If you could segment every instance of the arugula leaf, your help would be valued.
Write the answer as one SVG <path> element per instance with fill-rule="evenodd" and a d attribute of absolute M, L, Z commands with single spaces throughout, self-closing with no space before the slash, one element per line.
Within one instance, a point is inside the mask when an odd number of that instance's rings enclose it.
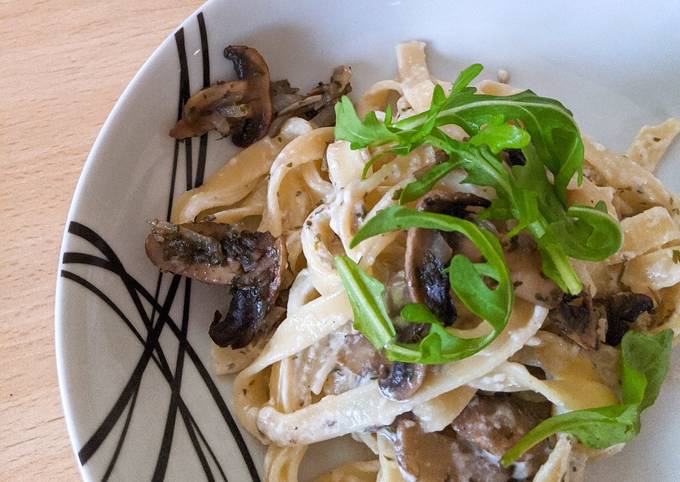
<path fill-rule="evenodd" d="M 335 262 L 351 303 L 354 316 L 354 325 L 378 349 L 384 349 L 389 360 L 425 364 L 439 364 L 462 359 L 475 354 L 492 342 L 505 326 L 507 319 L 503 314 L 500 319 L 491 315 L 493 330 L 486 335 L 474 338 L 462 338 L 448 331 L 432 312 L 423 304 L 408 304 L 401 311 L 402 318 L 408 322 L 430 325 L 429 333 L 417 343 L 401 343 L 396 340 L 395 329 L 388 317 L 384 297 L 384 286 L 377 280 L 367 275 L 347 256 L 337 256 Z M 489 275 L 499 277 L 493 267 L 479 270 Z M 476 272 L 461 276 L 469 276 L 473 279 L 477 279 L 480 273 Z"/>
<path fill-rule="evenodd" d="M 424 174 L 421 178 L 416 181 L 409 183 L 401 192 L 399 199 L 400 204 L 405 204 L 415 200 L 430 191 L 435 184 L 453 170 L 460 167 L 462 163 L 453 161 L 446 161 L 433 167 Z"/>
<path fill-rule="evenodd" d="M 557 100 L 539 96 L 528 90 L 509 96 L 496 96 L 476 93 L 475 89 L 466 86 L 481 70 L 481 65 L 474 64 L 460 73 L 449 96 L 445 98 L 442 87 L 438 86 L 434 90 L 432 108 L 427 111 L 402 120 L 393 125 L 379 122 L 374 115 L 367 115 L 363 122 L 357 116 L 350 101 L 344 96 L 336 106 L 336 139 L 349 140 L 355 148 L 395 143 L 399 152 L 406 152 L 420 145 L 418 140 L 424 138 L 434 128 L 449 124 L 459 125 L 471 136 L 476 135 L 486 125 L 498 118 L 516 121 L 528 133 L 542 163 L 553 173 L 559 199 L 566 204 L 566 186 L 576 172 L 581 180 L 584 148 L 579 131 L 570 112 Z"/>
<path fill-rule="evenodd" d="M 566 199 L 566 186 L 576 172 L 582 178 L 583 154 L 584 150 L 579 131 L 570 112 L 557 100 L 538 96 L 529 90 L 509 96 L 495 96 L 475 93 L 468 90 L 454 92 L 449 96 L 445 105 L 438 110 L 439 125 L 446 125 L 442 122 L 458 124 L 462 127 L 478 132 L 482 126 L 499 116 L 519 122 L 529 134 L 540 159 L 555 176 L 555 184 L 560 198 L 564 203 Z M 393 126 L 397 129 L 408 131 L 417 129 L 423 125 L 428 116 L 428 111 L 400 121 Z"/>
<path fill-rule="evenodd" d="M 346 256 L 337 256 L 335 260 L 335 265 L 343 283 L 352 307 L 354 320 L 354 328 L 360 331 L 376 348 L 381 349 L 397 334 L 390 320 L 384 302 L 384 286 L 377 280 L 364 273 L 355 262 Z"/>
<path fill-rule="evenodd" d="M 640 410 L 644 410 L 655 402 L 670 366 L 670 358 L 672 345 L 673 333 L 669 328 L 655 335 L 646 335 L 639 332 L 631 331 L 624 335 L 621 346 L 622 359 L 623 399 L 624 403 L 639 403 Z"/>
<path fill-rule="evenodd" d="M 640 413 L 654 403 L 669 369 L 673 332 L 668 329 L 654 335 L 648 335 L 640 332 L 630 331 L 624 336 L 621 345 L 622 367 L 622 404 L 605 407 L 574 411 L 552 417 L 542 422 L 529 432 L 504 454 L 501 461 L 504 466 L 510 465 L 525 452 L 548 437 L 558 432 L 564 432 L 572 434 L 586 446 L 600 449 L 628 441 L 640 432 Z"/>
<path fill-rule="evenodd" d="M 574 258 L 592 261 L 600 261 L 607 258 L 615 253 L 620 249 L 622 242 L 622 234 L 616 220 L 608 215 L 604 203 L 600 201 L 594 208 L 589 206 L 575 205 L 569 207 L 564 218 L 550 225 L 550 229 L 556 238 L 560 239 L 567 255 Z"/>
<path fill-rule="evenodd" d="M 517 188 L 522 188 L 536 192 L 537 196 L 536 204 L 541 214 L 550 225 L 546 228 L 552 235 L 551 239 L 556 243 L 561 245 L 566 255 L 574 258 L 592 261 L 601 261 L 614 254 L 620 248 L 622 241 L 622 235 L 617 221 L 608 215 L 604 203 L 600 202 L 594 207 L 574 205 L 565 210 L 546 176 L 544 168 L 537 156 L 532 145 L 527 145 L 522 149 L 526 162 L 524 166 L 513 166 L 512 172 Z"/>
<path fill-rule="evenodd" d="M 548 222 L 553 222 L 563 218 L 565 209 L 563 204 L 557 195 L 554 185 L 548 179 L 546 172 L 546 168 L 539 158 L 533 145 L 529 144 L 522 148 L 522 153 L 525 159 L 525 165 L 516 165 L 511 168 L 511 171 L 515 187 L 519 189 L 524 189 L 536 192 L 537 196 L 537 203 L 542 214 Z"/>
<path fill-rule="evenodd" d="M 529 144 L 531 137 L 527 131 L 513 124 L 504 123 L 502 115 L 495 118 L 487 125 L 476 134 L 469 139 L 470 144 L 476 146 L 487 145 L 493 153 L 497 154 L 505 149 L 520 149 Z"/>
<path fill-rule="evenodd" d="M 500 148 L 509 145 L 510 140 L 487 140 L 482 133 L 499 125 L 497 120 L 493 122 L 470 140 L 477 139 L 474 147 L 451 139 L 439 130 L 434 130 L 427 140 L 447 152 L 452 159 L 458 159 L 455 165 L 449 164 L 435 166 L 419 180 L 406 186 L 399 200 L 403 203 L 415 199 L 426 192 L 453 167 L 462 167 L 469 173 L 466 182 L 477 185 L 493 187 L 499 195 L 492 208 L 482 215 L 487 219 L 513 219 L 517 221 L 509 236 L 513 236 L 526 229 L 532 234 L 543 257 L 542 265 L 544 274 L 553 280 L 563 291 L 575 294 L 581 292 L 582 286 L 567 257 L 596 261 L 605 259 L 613 254 L 620 248 L 622 237 L 617 221 L 607 215 L 603 205 L 595 208 L 584 206 L 572 206 L 565 210 L 546 174 L 533 145 L 524 143 L 522 151 L 525 155 L 526 163 L 508 170 L 487 148 L 486 142 L 490 142 Z"/>
<path fill-rule="evenodd" d="M 542 271 L 564 291 L 573 294 L 581 293 L 582 285 L 568 257 L 598 261 L 610 256 L 621 246 L 621 233 L 616 221 L 602 207 L 566 206 L 566 185 L 576 173 L 582 179 L 583 143 L 571 114 L 560 102 L 526 91 L 507 97 L 478 94 L 468 83 L 481 72 L 481 65 L 475 64 L 460 73 L 447 97 L 440 85 L 435 87 L 430 110 L 393 123 L 390 111 L 381 123 L 373 112 L 360 121 L 349 99 L 344 98 L 336 106 L 336 138 L 349 141 L 354 148 L 383 146 L 384 151 L 404 155 L 423 144 L 429 144 L 446 152 L 450 160 L 434 166 L 419 179 L 407 185 L 399 194 L 400 205 L 413 201 L 426 193 L 441 179 L 454 169 L 463 168 L 467 175 L 465 182 L 494 189 L 498 197 L 479 216 L 485 219 L 512 221 L 511 237 L 525 231 L 534 237 L 542 259 Z M 379 213 L 363 226 L 352 241 L 351 247 L 371 236 L 398 229 L 417 227 L 459 232 L 468 237 L 483 254 L 486 263 L 474 263 L 462 256 L 454 256 L 448 270 L 453 291 L 472 312 L 492 323 L 494 338 L 505 325 L 513 303 L 513 288 L 499 242 L 492 234 L 464 220 L 442 215 L 411 210 L 401 207 L 391 207 Z M 455 359 L 441 353 L 464 353 L 461 342 L 447 337 L 451 334 L 438 324 L 430 323 L 432 336 L 423 344 L 412 347 L 388 342 L 388 355 L 403 360 L 440 360 Z M 378 310 L 359 324 L 375 332 L 370 335 L 383 347 L 388 336 L 387 317 Z M 504 149 L 521 149 L 526 161 L 524 165 L 508 167 L 498 156 Z M 449 137 L 440 127 L 453 124 L 461 127 L 470 137 L 465 143 Z M 364 292 L 371 283 L 357 275 L 359 293 Z M 414 308 L 406 312 L 427 320 L 426 314 Z M 374 292 L 372 310 L 378 306 Z M 489 289 L 489 278 L 498 285 Z M 477 339 L 471 346 L 479 347 L 482 342 Z M 370 168 L 372 161 L 365 166 L 364 175 Z"/>
<path fill-rule="evenodd" d="M 462 92 L 469 84 L 473 80 L 483 71 L 483 67 L 480 63 L 475 63 L 460 72 L 453 84 L 451 89 L 453 93 Z"/>
<path fill-rule="evenodd" d="M 386 118 L 386 122 L 382 123 L 378 120 L 375 112 L 369 112 L 365 117 L 363 121 L 359 118 L 349 97 L 343 96 L 340 101 L 336 103 L 335 110 L 336 117 L 335 134 L 336 139 L 350 141 L 352 150 L 372 146 L 377 146 L 398 140 L 398 136 L 390 130 L 388 126 L 391 120 Z"/>
<path fill-rule="evenodd" d="M 514 299 L 513 287 L 509 272 L 500 243 L 492 233 L 468 221 L 447 215 L 420 211 L 400 206 L 391 206 L 379 212 L 365 223 L 350 242 L 350 248 L 371 237 L 391 231 L 415 227 L 450 232 L 459 232 L 468 238 L 479 250 L 487 262 L 475 264 L 463 256 L 457 255 L 452 259 L 449 271 L 450 283 L 454 292 L 471 312 L 490 323 L 494 328 L 500 331 L 505 325 L 509 317 Z M 485 278 L 490 278 L 498 283 L 493 290 L 486 285 Z"/>
<path fill-rule="evenodd" d="M 459 360 L 473 355 L 492 342 L 500 331 L 494 330 L 484 336 L 473 338 L 465 338 L 459 337 L 449 332 L 434 314 L 424 304 L 408 304 L 402 309 L 400 314 L 403 319 L 411 323 L 426 324 L 430 325 L 429 333 L 417 343 L 406 344 L 392 343 L 387 346 L 386 353 L 390 360 L 423 364 L 439 364 Z"/>
<path fill-rule="evenodd" d="M 557 239 L 550 233 L 545 233 L 537 243 L 538 249 L 541 256 L 541 270 L 547 277 L 554 281 L 563 292 L 575 295 L 579 294 L 582 290 L 582 285 L 558 239 Z"/>
<path fill-rule="evenodd" d="M 500 199 L 486 215 L 489 220 L 492 214 L 500 215 L 502 219 L 515 218 L 517 222 L 513 235 L 526 228 L 536 239 L 541 253 L 549 258 L 542 261 L 543 271 L 563 290 L 575 295 L 582 290 L 582 286 L 568 259 L 569 255 L 591 260 L 603 258 L 613 253 L 618 246 L 616 242 L 618 228 L 612 219 L 572 209 L 577 216 L 568 216 L 565 212 L 567 184 L 576 172 L 582 178 L 583 145 L 570 111 L 556 100 L 538 96 L 529 90 L 510 96 L 494 96 L 478 94 L 466 85 L 480 72 L 480 65 L 474 65 L 460 73 L 448 98 L 439 85 L 434 89 L 431 109 L 393 124 L 380 124 L 375 117 L 367 117 L 363 125 L 347 100 L 337 110 L 339 127 L 336 131 L 336 138 L 349 140 L 355 145 L 364 147 L 389 144 L 394 152 L 404 154 L 424 143 L 429 143 L 446 151 L 451 160 L 434 168 L 422 178 L 406 186 L 400 196 L 400 203 L 410 202 L 426 192 L 453 168 L 462 167 L 469 173 L 466 182 L 495 188 Z M 493 154 L 507 148 L 523 148 L 532 154 L 536 161 L 529 166 L 515 166 L 510 173 Z M 456 142 L 438 128 L 448 124 L 460 125 L 471 137 L 468 143 Z M 554 174 L 554 184 L 550 183 L 545 174 L 545 166 Z M 548 238 L 542 239 L 549 230 L 549 224 L 558 221 Z M 537 196 L 516 189 L 522 187 L 528 191 L 537 191 Z M 533 202 L 541 206 L 538 211 L 532 208 Z M 562 236 L 567 230 L 569 237 Z M 345 128 L 350 123 L 353 129 Z M 341 118 L 347 116 L 348 123 Z"/>

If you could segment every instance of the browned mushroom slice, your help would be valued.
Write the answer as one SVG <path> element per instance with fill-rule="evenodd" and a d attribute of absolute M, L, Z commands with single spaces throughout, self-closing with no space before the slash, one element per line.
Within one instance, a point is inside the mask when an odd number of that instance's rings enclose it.
<path fill-rule="evenodd" d="M 268 232 L 239 231 L 229 225 L 210 222 L 190 223 L 178 225 L 153 220 L 152 229 L 146 240 L 146 252 L 151 261 L 162 270 L 189 277 L 212 284 L 231 284 L 232 298 L 224 319 L 219 316 L 214 320 L 209 332 L 216 344 L 240 349 L 258 336 L 270 330 L 280 320 L 267 316 L 279 295 L 286 266 L 285 244 L 281 238 L 276 239 Z"/>
<path fill-rule="evenodd" d="M 265 136 L 269 128 L 272 118 L 272 109 L 270 93 L 270 79 L 268 67 L 265 60 L 256 49 L 244 46 L 228 46 L 224 52 L 225 57 L 233 62 L 235 71 L 239 80 L 245 80 L 248 84 L 244 98 L 249 108 L 248 115 L 244 117 L 238 117 L 232 127 L 232 142 L 238 147 L 246 147 Z"/>
<path fill-rule="evenodd" d="M 598 349 L 600 341 L 615 346 L 619 344 L 623 336 L 634 322 L 645 312 L 650 312 L 653 308 L 653 301 L 649 296 L 638 293 L 624 292 L 593 300 L 586 291 L 577 296 L 564 295 L 561 303 L 551 310 L 548 315 L 545 328 L 570 339 L 582 347 L 588 349 Z"/>
<path fill-rule="evenodd" d="M 450 292 L 449 276 L 443 271 L 448 265 L 455 250 L 464 252 L 469 250 L 465 239 L 449 234 L 444 234 L 435 230 L 413 228 L 408 230 L 405 257 L 405 276 L 410 297 L 414 302 L 425 304 L 444 325 L 449 326 L 456 320 L 457 314 Z M 394 400 L 404 400 L 414 395 L 426 377 L 426 366 L 403 363 L 394 363 L 384 367 L 381 374 L 379 385 L 382 394 L 387 398 Z M 438 191 L 434 190 L 421 199 L 417 206 L 418 210 L 448 214 L 463 218 L 471 216 L 470 207 L 484 207 L 490 205 L 487 200 L 469 193 Z M 429 326 L 409 323 L 397 326 L 400 341 L 411 343 L 417 342 L 425 336 L 429 330 Z"/>
<path fill-rule="evenodd" d="M 405 275 L 411 298 L 415 302 L 424 304 L 447 326 L 454 322 L 457 315 L 450 293 L 450 286 L 448 277 L 443 270 L 449 263 L 455 251 L 468 251 L 465 238 L 447 234 L 446 238 L 439 231 L 417 228 L 410 228 L 407 235 L 405 259 Z M 472 194 L 459 192 L 455 193 L 434 190 L 424 196 L 417 205 L 417 210 L 447 214 L 462 218 L 470 217 L 469 207 L 487 207 L 490 201 Z"/>
<path fill-rule="evenodd" d="M 599 304 L 594 304 L 590 295 L 586 291 L 576 296 L 564 294 L 561 302 L 554 308 L 550 310 L 546 322 L 546 328 L 570 339 L 582 347 L 589 349 L 595 349 L 599 346 L 602 323 L 606 323 L 606 314 Z"/>
<path fill-rule="evenodd" d="M 518 394 L 484 394 L 478 393 L 453 422 L 450 429 L 435 433 L 423 433 L 418 424 L 407 417 L 398 418 L 393 438 L 397 460 L 402 470 L 418 481 L 507 481 L 513 479 L 531 479 L 546 460 L 551 449 L 550 441 L 544 441 L 525 453 L 514 467 L 505 469 L 496 461 L 525 434 L 543 420 L 550 416 L 550 402 L 532 402 L 525 400 Z"/>
<path fill-rule="evenodd" d="M 625 292 L 616 294 L 602 300 L 595 301 L 604 304 L 607 316 L 607 321 L 606 344 L 614 346 L 619 345 L 623 337 L 633 323 L 645 312 L 651 312 L 654 306 L 652 299 L 647 295 L 636 293 Z"/>
<path fill-rule="evenodd" d="M 270 135 L 277 134 L 282 124 L 291 117 L 300 117 L 308 120 L 317 127 L 331 126 L 335 124 L 335 112 L 334 107 L 341 96 L 351 93 L 351 70 L 349 66 L 341 65 L 334 69 L 329 83 L 320 83 L 304 96 L 297 94 L 298 89 L 292 89 L 286 81 L 278 81 L 272 84 L 274 110 L 276 118 L 270 128 Z"/>
<path fill-rule="evenodd" d="M 396 423 L 396 428 L 393 438 L 396 459 L 402 471 L 408 475 L 407 480 L 416 480 L 420 482 L 441 482 L 445 481 L 468 482 L 504 482 L 510 480 L 512 474 L 511 470 L 503 468 L 477 449 L 460 440 L 454 432 L 450 430 L 442 432 L 424 433 L 416 421 L 402 416 Z"/>
<path fill-rule="evenodd" d="M 450 286 L 448 277 L 444 270 L 448 265 L 452 257 L 453 252 L 440 233 L 432 230 L 420 229 L 410 229 L 407 236 L 405 271 L 410 296 L 414 302 L 423 303 L 446 325 L 451 325 L 456 318 L 456 311 L 450 293 Z"/>
<path fill-rule="evenodd" d="M 180 139 L 201 135 L 213 129 L 225 136 L 229 136 L 230 130 L 229 118 L 246 116 L 248 112 L 247 104 L 242 104 L 247 86 L 247 81 L 233 81 L 231 82 L 221 82 L 202 90 L 190 97 L 183 109 L 183 116 L 170 132 L 170 136 Z"/>
<path fill-rule="evenodd" d="M 217 284 L 229 284 L 242 270 L 238 260 L 226 258 L 221 245 L 221 240 L 227 237 L 231 227 L 227 225 L 207 222 L 176 225 L 166 222 L 156 220 L 151 222 L 152 226 L 151 233 L 146 237 L 145 247 L 147 255 L 152 262 L 162 271 L 170 272 L 195 279 L 206 283 Z"/>
<path fill-rule="evenodd" d="M 533 402 L 526 400 L 515 394 L 506 394 L 502 393 L 490 394 L 478 393 L 452 423 L 452 427 L 460 440 L 498 459 L 524 435 L 541 422 L 551 415 L 550 402 Z M 551 449 L 549 440 L 545 440 L 525 453 L 518 461 L 522 463 L 525 474 L 523 478 L 531 478 L 545 461 Z"/>
<path fill-rule="evenodd" d="M 386 398 L 396 401 L 406 400 L 412 397 L 420 387 L 425 379 L 426 369 L 425 365 L 399 362 L 394 362 L 388 365 L 386 364 L 381 367 L 378 385 L 381 393 Z"/>
<path fill-rule="evenodd" d="M 230 346 L 235 349 L 242 348 L 261 335 L 265 334 L 275 327 L 281 319 L 268 319 L 267 315 L 274 305 L 282 285 L 286 264 L 285 245 L 282 238 L 275 239 L 268 233 L 251 233 L 257 236 L 231 240 L 227 249 L 229 256 L 239 259 L 245 273 L 234 279 L 231 289 L 232 298 L 224 318 L 217 312 L 214 320 L 209 329 L 209 335 L 218 346 Z"/>
<path fill-rule="evenodd" d="M 201 135 L 213 129 L 225 136 L 231 134 L 233 143 L 240 147 L 246 147 L 261 138 L 266 134 L 272 119 L 272 111 L 269 74 L 266 62 L 256 49 L 244 46 L 230 46 L 225 49 L 225 56 L 232 61 L 238 80 L 230 82 L 221 82 L 200 91 L 193 95 L 184 106 L 182 118 L 170 132 L 171 136 L 178 139 Z"/>

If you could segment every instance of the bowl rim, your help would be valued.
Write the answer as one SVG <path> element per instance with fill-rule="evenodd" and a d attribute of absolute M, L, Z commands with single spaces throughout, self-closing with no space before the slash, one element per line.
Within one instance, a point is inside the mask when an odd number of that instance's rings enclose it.
<path fill-rule="evenodd" d="M 64 278 L 59 275 L 63 266 L 63 255 L 68 244 L 68 227 L 81 205 L 84 192 L 89 179 L 95 174 L 100 163 L 105 162 L 99 155 L 104 140 L 113 127 L 123 121 L 120 112 L 133 92 L 141 85 L 143 77 L 156 66 L 158 59 L 166 49 L 173 44 L 175 32 L 188 25 L 191 20 L 217 0 L 207 0 L 192 12 L 170 32 L 138 69 L 115 102 L 111 110 L 99 131 L 85 160 L 73 193 L 64 225 L 57 264 L 54 309 L 54 347 L 55 353 L 59 394 L 70 445 L 80 475 L 84 480 L 88 480 L 91 474 L 80 461 L 76 444 L 76 423 L 72 400 L 73 395 L 67 381 L 68 368 L 64 359 L 65 350 L 64 315 Z"/>

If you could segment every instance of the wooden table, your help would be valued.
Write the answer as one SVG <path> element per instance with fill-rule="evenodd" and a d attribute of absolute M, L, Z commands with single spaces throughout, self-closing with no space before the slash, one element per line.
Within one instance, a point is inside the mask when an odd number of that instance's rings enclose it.
<path fill-rule="evenodd" d="M 153 49 L 185 18 L 201 4 L 202 0 L 120 0 L 113 2 L 102 0 L 0 0 L 0 209 L 2 224 L 0 259 L 0 480 L 78 480 L 78 472 L 66 431 L 58 390 L 54 351 L 54 295 L 59 249 L 65 220 L 76 182 L 87 154 L 102 124 L 120 93 Z"/>

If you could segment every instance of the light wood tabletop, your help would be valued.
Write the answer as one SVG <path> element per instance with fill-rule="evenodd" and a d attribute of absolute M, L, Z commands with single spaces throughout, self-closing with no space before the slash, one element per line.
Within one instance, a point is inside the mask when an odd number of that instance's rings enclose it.
<path fill-rule="evenodd" d="M 65 220 L 76 182 L 88 152 L 101 126 L 117 98 L 144 61 L 168 34 L 203 2 L 199 0 L 119 0 L 115 2 L 100 0 L 0 0 L 0 210 L 3 227 L 0 269 L 0 480 L 78 480 L 78 473 L 66 430 L 58 389 L 54 349 L 54 295 L 59 249 Z"/>

